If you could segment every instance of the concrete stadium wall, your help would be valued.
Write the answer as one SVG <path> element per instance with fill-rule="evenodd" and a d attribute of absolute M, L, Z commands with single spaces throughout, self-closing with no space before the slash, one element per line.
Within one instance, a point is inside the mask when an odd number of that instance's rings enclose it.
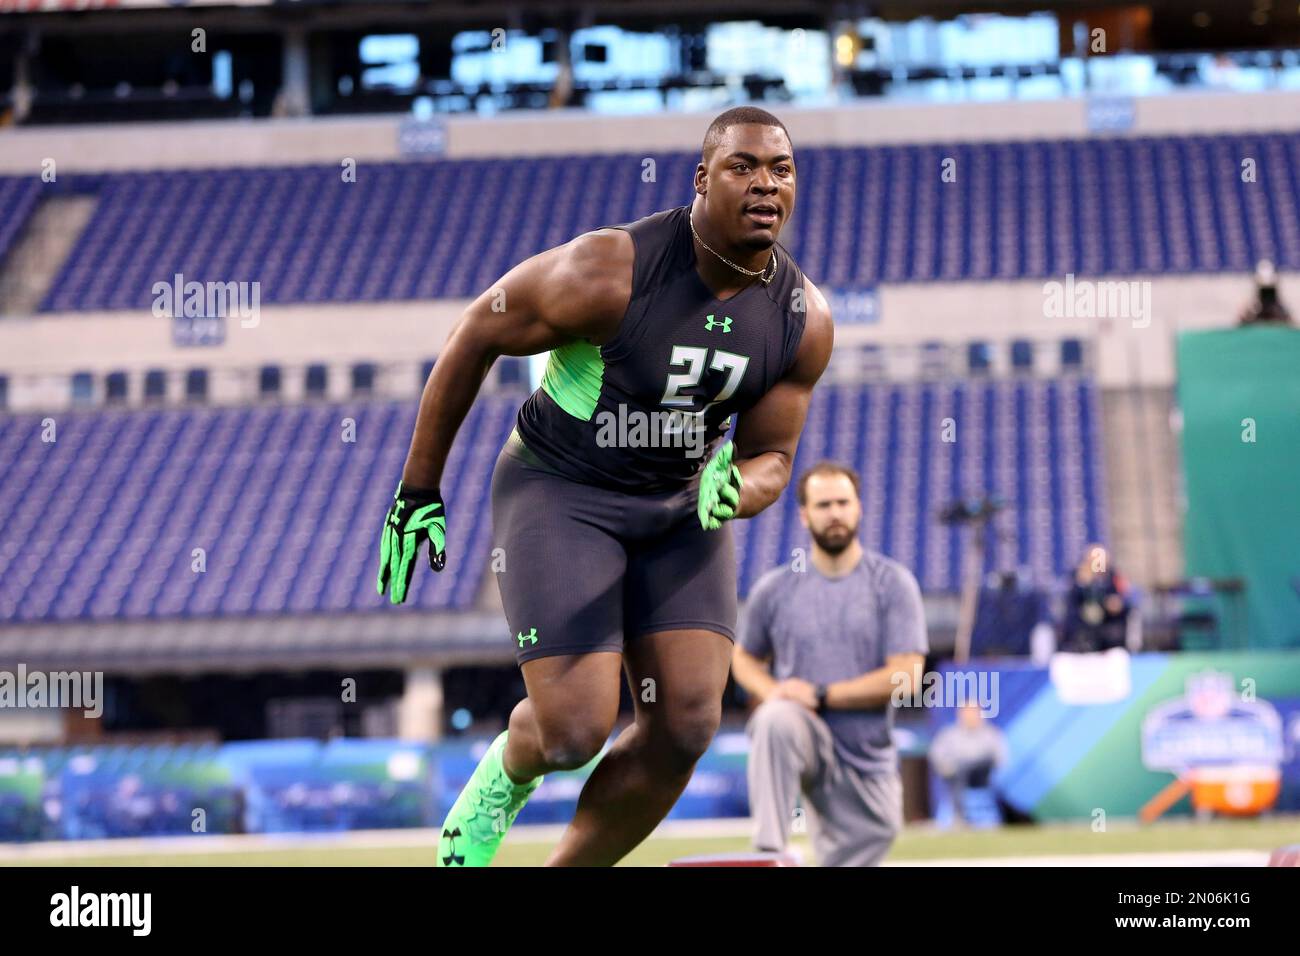
<path fill-rule="evenodd" d="M 405 116 L 245 120 L 23 128 L 0 133 L 0 174 L 39 174 L 45 159 L 54 159 L 60 171 L 95 171 L 321 163 L 340 163 L 345 156 L 359 162 L 400 160 L 399 133 Z M 893 101 L 870 101 L 826 108 L 772 107 L 789 128 L 797 146 L 1072 138 L 1089 136 L 1089 101 L 1072 99 L 931 104 Z M 446 118 L 448 157 L 540 155 L 698 149 L 707 123 L 717 111 L 598 117 L 582 110 L 565 110 L 500 115 L 496 117 L 452 116 Z M 1248 94 L 1193 92 L 1135 99 L 1132 134 L 1149 135 L 1294 129 L 1300 127 L 1300 90 Z"/>
<path fill-rule="evenodd" d="M 885 285 L 880 288 L 880 321 L 874 325 L 837 327 L 836 346 L 865 343 L 900 344 L 929 340 L 956 343 L 977 339 L 1001 343 L 1018 337 L 1035 341 L 1077 337 L 1094 341 L 1097 376 L 1104 386 L 1144 385 L 1169 386 L 1175 379 L 1173 339 L 1179 331 L 1233 325 L 1254 296 L 1252 276 L 1224 274 L 1205 276 L 1106 276 L 1105 282 L 1150 282 L 1150 316 L 1050 317 L 1045 310 L 1044 281 L 966 282 Z M 1280 298 L 1294 310 L 1300 306 L 1300 276 L 1282 278 L 1279 289 Z"/>
<path fill-rule="evenodd" d="M 243 328 L 238 319 L 229 320 L 225 343 L 211 347 L 180 347 L 171 342 L 170 320 L 144 312 L 82 313 L 0 320 L 0 371 L 11 376 L 11 403 L 15 408 L 60 406 L 67 400 L 66 376 L 73 371 L 140 370 L 150 366 L 179 371 L 192 366 L 249 371 L 266 362 L 292 366 L 324 361 L 339 372 L 330 376 L 336 388 L 343 388 L 347 364 L 364 361 L 409 367 L 380 390 L 390 395 L 413 394 L 418 385 L 409 368 L 437 355 L 468 300 L 263 307 L 256 328 Z M 1103 386 L 1170 386 L 1175 379 L 1173 338 L 1179 330 L 1231 325 L 1254 294 L 1249 275 L 1112 277 L 1112 281 L 1150 281 L 1150 315 L 1092 318 L 1047 316 L 1043 281 L 975 282 L 885 285 L 880 288 L 879 320 L 873 324 L 836 326 L 837 354 L 871 343 L 903 350 L 925 340 L 961 345 L 976 338 L 998 344 L 1019 338 L 1054 344 L 1062 338 L 1079 337 L 1093 344 L 1097 375 Z M 1295 307 L 1300 303 L 1300 277 L 1286 277 L 1281 283 L 1281 299 Z M 1044 372 L 1055 367 L 1050 348 L 1040 356 Z M 1002 353 L 994 367 L 1007 363 Z"/>

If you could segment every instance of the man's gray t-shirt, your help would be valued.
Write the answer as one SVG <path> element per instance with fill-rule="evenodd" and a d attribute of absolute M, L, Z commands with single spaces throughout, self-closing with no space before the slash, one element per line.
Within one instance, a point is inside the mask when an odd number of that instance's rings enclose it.
<path fill-rule="evenodd" d="M 854 678 L 885 665 L 887 656 L 910 652 L 926 654 L 928 647 L 922 600 L 917 580 L 905 566 L 883 555 L 864 549 L 862 560 L 845 576 L 828 579 L 809 561 L 805 571 L 796 571 L 788 565 L 764 573 L 750 593 L 741 629 L 740 644 L 748 653 L 760 658 L 772 657 L 772 674 L 777 681 L 795 677 L 814 683 L 831 683 Z M 853 711 L 828 709 L 822 714 L 833 735 L 837 755 L 849 765 L 868 773 L 896 770 L 897 760 L 892 738 L 893 708 L 887 703 L 878 709 Z"/>

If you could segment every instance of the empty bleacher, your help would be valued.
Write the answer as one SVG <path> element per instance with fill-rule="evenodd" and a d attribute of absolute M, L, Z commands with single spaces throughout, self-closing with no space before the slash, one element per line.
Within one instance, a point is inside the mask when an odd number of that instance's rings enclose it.
<path fill-rule="evenodd" d="M 379 609 L 383 601 L 375 591 L 379 525 L 400 475 L 416 414 L 414 402 L 362 402 L 295 406 L 81 411 L 59 415 L 54 442 L 43 441 L 39 414 L 0 418 L 0 621 L 186 617 Z M 448 573 L 416 575 L 409 608 L 462 608 L 472 605 L 490 545 L 486 490 L 497 451 L 513 424 L 518 398 L 486 396 L 475 405 L 448 462 L 445 481 L 450 512 Z M 344 441 L 344 418 L 355 420 L 355 442 Z"/>
<path fill-rule="evenodd" d="M 202 281 L 261 281 L 262 304 L 472 297 L 522 259 L 595 227 L 631 219 L 690 200 L 694 152 L 657 153 L 655 181 L 642 181 L 644 155 L 582 155 L 361 164 L 355 182 L 344 182 L 337 165 L 68 175 L 51 184 L 0 177 L 0 248 L 30 213 L 42 189 L 96 195 L 99 201 L 93 217 L 42 304 L 43 311 L 146 308 L 153 284 L 179 272 Z M 818 283 L 847 287 L 894 282 L 1118 274 L 1247 271 L 1264 256 L 1288 270 L 1300 266 L 1300 133 L 799 149 L 799 207 L 783 240 Z M 954 183 L 939 176 L 946 158 L 956 160 Z M 1254 159 L 1256 182 L 1243 181 L 1242 160 Z"/>
<path fill-rule="evenodd" d="M 0 177 L 0 259 L 2 259 L 12 245 L 38 203 L 41 195 L 41 182 L 34 177 L 9 177 Z"/>
<path fill-rule="evenodd" d="M 160 618 L 378 610 L 385 602 L 374 591 L 379 524 L 405 459 L 417 403 L 359 398 L 352 402 L 212 408 L 80 410 L 58 415 L 54 442 L 44 441 L 41 415 L 0 416 L 0 622 Z M 961 532 L 936 522 L 938 511 L 951 500 L 989 494 L 1007 501 L 988 546 L 988 568 L 1027 568 L 1042 582 L 1070 569 L 1086 542 L 1105 536 L 1096 386 L 1083 375 L 1051 379 L 944 381 L 826 386 L 815 392 L 795 471 L 826 457 L 854 463 L 864 477 L 863 542 L 908 564 L 929 592 L 958 590 Z M 522 393 L 481 396 L 461 430 L 443 480 L 449 511 L 449 567 L 441 574 L 417 572 L 408 608 L 465 610 L 473 605 L 489 559 L 491 526 L 487 489 L 497 453 L 511 427 Z M 760 517 L 735 524 L 742 595 L 760 574 L 808 544 L 791 492 Z M 344 441 L 344 419 L 355 420 L 355 442 Z"/>
<path fill-rule="evenodd" d="M 893 556 L 913 570 L 925 591 L 956 592 L 960 586 L 961 546 L 967 532 L 937 523 L 938 511 L 951 501 L 987 495 L 1003 500 L 1007 507 L 995 520 L 987 545 L 985 569 L 1023 569 L 1042 584 L 1070 570 L 1088 541 L 1106 537 L 1097 388 L 1088 378 L 1070 376 L 1057 379 L 863 384 L 817 389 L 795 462 L 795 474 L 823 458 L 854 463 L 862 475 L 864 512 L 860 536 L 864 545 Z M 742 594 L 764 570 L 791 560 L 793 548 L 808 547 L 793 494 L 787 492 L 769 511 L 736 526 Z M 944 419 L 952 419 L 955 441 L 945 442 Z"/>

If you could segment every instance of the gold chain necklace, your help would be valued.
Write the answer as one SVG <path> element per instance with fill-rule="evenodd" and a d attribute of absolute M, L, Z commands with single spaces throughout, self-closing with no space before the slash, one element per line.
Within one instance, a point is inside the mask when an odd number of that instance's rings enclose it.
<path fill-rule="evenodd" d="M 704 242 L 697 233 L 693 224 L 693 209 L 688 214 L 688 220 L 694 239 L 710 253 L 732 268 L 750 277 L 759 277 L 761 282 L 766 286 L 770 284 L 776 272 L 774 249 L 768 263 L 761 269 L 757 271 L 749 270 L 732 262 L 715 251 Z M 771 275 L 765 275 L 769 264 L 771 268 Z"/>

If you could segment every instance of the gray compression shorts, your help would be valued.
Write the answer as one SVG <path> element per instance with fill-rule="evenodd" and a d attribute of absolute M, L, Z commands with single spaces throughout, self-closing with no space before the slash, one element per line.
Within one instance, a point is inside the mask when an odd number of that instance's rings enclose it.
<path fill-rule="evenodd" d="M 624 641 L 667 630 L 704 629 L 735 639 L 737 592 L 735 549 L 729 522 L 713 532 L 702 529 L 696 515 L 697 483 L 665 493 L 634 495 L 577 482 L 550 471 L 513 432 L 496 460 L 490 488 L 494 539 L 503 568 L 495 573 L 518 664 L 539 657 L 623 650 Z"/>

